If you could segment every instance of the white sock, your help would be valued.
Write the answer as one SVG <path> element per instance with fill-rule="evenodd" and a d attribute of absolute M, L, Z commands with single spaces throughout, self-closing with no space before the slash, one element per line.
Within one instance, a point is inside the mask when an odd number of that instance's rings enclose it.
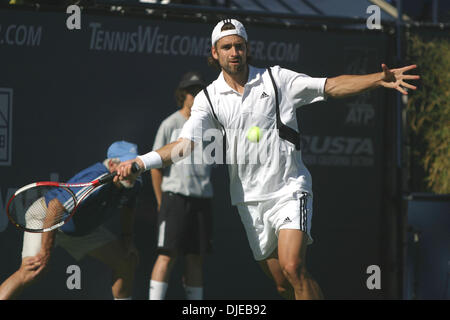
<path fill-rule="evenodd" d="M 203 287 L 197 287 L 185 286 L 186 298 L 188 300 L 203 300 Z"/>
<path fill-rule="evenodd" d="M 165 298 L 166 293 L 167 289 L 169 283 L 152 280 L 150 282 L 149 296 L 149 300 L 164 300 Z"/>
<path fill-rule="evenodd" d="M 114 300 L 132 300 L 131 295 L 130 297 L 122 298 L 115 298 L 114 296 Z"/>

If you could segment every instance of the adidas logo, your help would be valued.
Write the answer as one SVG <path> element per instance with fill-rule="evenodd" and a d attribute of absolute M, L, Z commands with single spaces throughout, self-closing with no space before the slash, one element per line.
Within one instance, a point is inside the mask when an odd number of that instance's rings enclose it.
<path fill-rule="evenodd" d="M 263 92 L 260 98 L 263 99 L 261 98 L 265 98 L 269 97 L 269 95 L 263 91 Z"/>
<path fill-rule="evenodd" d="M 284 221 L 282 222 L 284 223 L 288 223 L 292 222 L 289 217 L 286 217 Z"/>

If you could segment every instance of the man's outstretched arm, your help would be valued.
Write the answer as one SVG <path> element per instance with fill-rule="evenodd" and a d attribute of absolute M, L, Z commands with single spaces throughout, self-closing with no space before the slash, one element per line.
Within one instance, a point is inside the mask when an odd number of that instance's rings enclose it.
<path fill-rule="evenodd" d="M 404 81 L 407 80 L 416 80 L 420 78 L 418 75 L 405 75 L 404 73 L 417 67 L 416 65 L 412 65 L 395 69 L 390 69 L 384 64 L 382 64 L 383 72 L 365 75 L 344 75 L 327 79 L 325 87 L 325 94 L 330 97 L 335 98 L 342 98 L 362 93 L 362 92 L 380 87 L 395 89 L 403 94 L 407 94 L 405 88 L 414 90 L 418 88 Z"/>
<path fill-rule="evenodd" d="M 117 175 L 115 179 L 125 179 L 133 175 L 131 169 L 133 162 L 137 162 L 140 168 L 147 170 L 169 166 L 175 162 L 179 161 L 188 156 L 194 147 L 194 142 L 188 139 L 181 138 L 176 141 L 168 144 L 157 150 L 132 160 L 121 162 L 117 170 Z M 145 163 L 142 161 L 142 157 L 150 160 Z M 149 163 L 154 163 L 154 166 Z"/>

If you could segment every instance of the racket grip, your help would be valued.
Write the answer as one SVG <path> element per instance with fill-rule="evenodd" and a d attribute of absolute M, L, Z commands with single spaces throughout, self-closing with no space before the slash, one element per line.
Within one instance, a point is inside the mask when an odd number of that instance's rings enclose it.
<path fill-rule="evenodd" d="M 138 162 L 133 162 L 131 169 L 132 173 L 136 173 L 140 171 L 140 166 L 136 163 Z"/>
<path fill-rule="evenodd" d="M 99 178 L 98 183 L 99 181 L 99 185 L 106 184 L 106 183 L 110 183 L 114 178 L 117 174 L 117 172 L 115 171 L 111 173 L 106 175 L 106 176 Z"/>
<path fill-rule="evenodd" d="M 117 174 L 117 172 L 115 171 L 99 179 L 98 182 L 100 185 L 112 182 L 112 181 Z M 140 170 L 140 166 L 135 162 L 133 162 L 131 169 L 132 173 L 138 173 Z"/>

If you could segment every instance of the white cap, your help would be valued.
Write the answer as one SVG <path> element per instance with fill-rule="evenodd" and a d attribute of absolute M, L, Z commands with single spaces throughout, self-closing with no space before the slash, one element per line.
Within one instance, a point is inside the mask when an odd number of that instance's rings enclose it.
<path fill-rule="evenodd" d="M 223 37 L 230 35 L 236 35 L 240 36 L 245 39 L 246 42 L 247 40 L 247 34 L 245 28 L 242 23 L 237 20 L 233 19 L 226 19 L 221 21 L 220 21 L 215 27 L 212 33 L 211 38 L 211 42 L 213 46 L 214 46 L 217 41 Z M 225 23 L 230 23 L 234 25 L 236 29 L 221 31 L 221 29 Z"/>

